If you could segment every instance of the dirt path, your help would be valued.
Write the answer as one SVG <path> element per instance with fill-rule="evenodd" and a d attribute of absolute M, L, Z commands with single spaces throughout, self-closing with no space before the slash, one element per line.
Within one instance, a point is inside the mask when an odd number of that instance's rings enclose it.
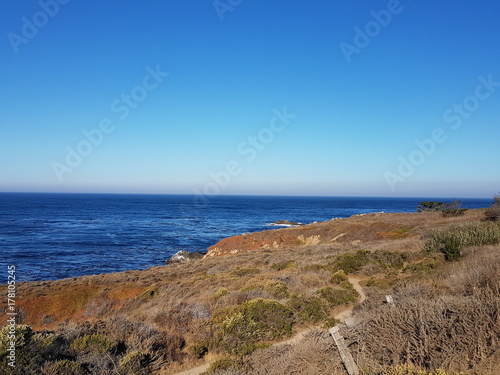
<path fill-rule="evenodd" d="M 296 334 L 296 335 L 289 339 L 276 344 L 274 345 L 287 345 L 285 344 L 293 345 L 298 343 L 310 332 L 318 327 L 314 327 L 302 331 Z M 360 284 L 361 279 L 354 277 L 348 277 L 349 282 L 353 285 L 354 289 L 359 293 L 360 297 L 357 303 L 361 303 L 366 300 L 366 296 Z M 335 318 L 343 323 L 348 317 L 352 316 L 353 307 L 342 311 L 335 315 Z"/>
<path fill-rule="evenodd" d="M 185 371 L 175 374 L 176 375 L 199 375 L 206 371 L 209 367 L 211 365 L 208 363 L 205 364 Z"/>
<path fill-rule="evenodd" d="M 348 279 L 349 281 L 353 286 L 355 290 L 359 293 L 360 297 L 357 303 L 361 303 L 366 300 L 366 296 L 363 290 L 359 283 L 361 279 L 353 277 L 349 277 Z M 339 313 L 335 315 L 335 318 L 343 322 L 348 318 L 352 316 L 353 309 L 352 307 Z"/>
<path fill-rule="evenodd" d="M 290 339 L 275 344 L 272 346 L 293 345 L 299 343 L 307 334 L 318 327 L 314 327 L 309 329 L 304 330 L 298 333 Z M 366 300 L 366 296 L 360 284 L 361 279 L 355 277 L 349 276 L 348 278 L 349 282 L 353 285 L 354 289 L 359 293 L 360 297 L 357 303 L 361 303 Z M 175 374 L 173 375 L 200 375 L 209 368 L 210 364 L 208 363 L 201 366 Z M 353 307 L 342 311 L 335 315 L 335 318 L 343 322 L 352 315 Z"/>

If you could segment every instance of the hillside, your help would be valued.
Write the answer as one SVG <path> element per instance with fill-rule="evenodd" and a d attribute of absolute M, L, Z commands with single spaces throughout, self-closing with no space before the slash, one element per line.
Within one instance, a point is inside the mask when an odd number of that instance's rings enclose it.
<path fill-rule="evenodd" d="M 28 324 L 34 332 L 25 327 L 26 343 L 18 355 L 34 373 L 171 374 L 209 362 L 220 368 L 210 373 L 243 374 L 289 374 L 287 366 L 295 366 L 301 374 L 343 374 L 342 363 L 325 329 L 339 323 L 334 317 L 353 307 L 355 325 L 342 329 L 358 364 L 374 375 L 395 365 L 411 364 L 430 371 L 440 367 L 453 371 L 474 370 L 483 374 L 492 374 L 499 362 L 498 348 L 500 335 L 500 265 L 497 224 L 482 222 L 485 210 L 469 210 L 462 216 L 446 218 L 437 212 L 406 214 L 369 214 L 303 226 L 242 235 L 225 239 L 211 247 L 204 259 L 148 269 L 59 280 L 18 284 L 17 308 L 22 324 Z M 446 262 L 448 244 L 441 246 L 439 240 L 451 233 L 471 233 L 476 240 L 485 233 L 483 242 L 472 240 L 458 244 L 460 261 Z M 304 330 L 311 330 L 302 340 L 276 347 L 269 344 L 288 339 Z M 350 281 L 354 277 L 359 281 L 368 299 L 359 305 L 359 294 Z M 395 304 L 390 308 L 383 303 L 386 293 L 394 296 Z"/>

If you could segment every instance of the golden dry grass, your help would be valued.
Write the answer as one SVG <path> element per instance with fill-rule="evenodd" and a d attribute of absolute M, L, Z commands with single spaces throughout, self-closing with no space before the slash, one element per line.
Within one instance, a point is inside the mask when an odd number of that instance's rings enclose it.
<path fill-rule="evenodd" d="M 354 310 L 360 320 L 369 326 L 377 316 L 386 316 L 387 324 L 398 319 L 402 322 L 418 305 L 434 311 L 442 311 L 447 302 L 465 314 L 459 296 L 474 288 L 498 296 L 499 292 L 498 268 L 495 268 L 498 247 L 467 249 L 463 260 L 454 264 L 445 263 L 441 253 L 423 253 L 425 235 L 436 229 L 458 223 L 480 221 L 484 215 L 484 210 L 468 210 L 464 216 L 445 218 L 439 213 L 389 214 L 367 215 L 315 224 L 311 227 L 291 228 L 294 237 L 301 229 L 313 233 L 329 234 L 334 241 L 325 241 L 315 245 L 299 245 L 295 243 L 275 249 L 262 249 L 240 253 L 235 256 L 214 257 L 192 262 L 156 267 L 143 271 L 131 271 L 46 282 L 23 283 L 19 285 L 19 310 L 23 323 L 28 323 L 37 330 L 50 329 L 63 329 L 73 322 L 108 320 L 121 315 L 131 322 L 140 322 L 172 337 L 182 338 L 182 355 L 176 355 L 176 361 L 167 361 L 162 373 L 172 373 L 199 363 L 200 343 L 210 340 L 209 320 L 218 312 L 258 298 L 277 301 L 286 305 L 293 295 L 305 299 L 318 297 L 318 291 L 332 286 L 331 276 L 339 266 L 340 260 L 357 261 L 361 251 L 367 251 L 355 273 L 364 278 L 367 298 L 362 307 Z M 356 339 L 357 359 L 368 366 L 389 365 L 387 353 L 375 350 L 383 340 L 396 343 L 403 335 L 404 328 L 394 328 L 392 335 L 380 336 L 374 328 L 362 337 L 350 332 Z M 318 333 L 303 345 L 290 350 L 304 358 L 311 356 L 310 363 L 298 362 L 294 366 L 305 369 L 296 373 L 313 374 L 323 371 L 320 362 L 340 364 L 327 340 Z M 392 293 L 402 300 L 421 291 L 424 295 L 412 305 L 409 298 L 405 310 L 393 316 L 385 314 L 380 301 L 384 294 Z M 261 373 L 256 363 L 264 360 L 277 367 L 289 360 L 286 354 L 279 354 L 260 350 L 248 358 L 255 374 Z M 468 362 L 486 367 L 495 359 L 498 343 L 492 341 L 493 352 L 479 350 Z M 482 293 L 474 306 L 478 312 L 489 312 L 483 299 L 492 297 Z M 298 320 L 294 326 L 295 332 L 312 324 Z M 210 355 L 223 356 L 219 348 L 209 347 Z M 438 359 L 417 364 L 432 367 Z M 282 238 L 283 229 L 270 232 Z M 339 309 L 332 307 L 329 312 L 332 317 Z M 447 358 L 454 358 L 449 346 Z M 350 254 L 353 258 L 342 258 L 342 254 Z M 312 353 L 326 353 L 321 356 Z"/>

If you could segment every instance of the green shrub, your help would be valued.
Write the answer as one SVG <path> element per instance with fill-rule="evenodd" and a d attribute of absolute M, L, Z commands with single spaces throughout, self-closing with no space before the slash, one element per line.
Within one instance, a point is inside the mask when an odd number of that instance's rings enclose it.
<path fill-rule="evenodd" d="M 496 195 L 493 197 L 494 200 L 490 208 L 488 208 L 485 212 L 486 219 L 490 221 L 498 221 L 500 218 L 500 193 Z"/>
<path fill-rule="evenodd" d="M 147 368 L 149 361 L 149 356 L 144 353 L 136 351 L 132 351 L 126 355 L 120 360 L 119 365 L 119 375 L 144 375 L 151 374 L 151 371 Z"/>
<path fill-rule="evenodd" d="M 445 260 L 450 261 L 455 261 L 460 259 L 461 257 L 461 244 L 459 238 L 454 237 L 450 237 L 450 238 L 445 239 L 441 250 L 445 257 Z"/>
<path fill-rule="evenodd" d="M 329 303 L 331 307 L 348 304 L 354 302 L 356 302 L 359 296 L 358 292 L 351 286 L 351 288 L 345 288 L 339 289 L 330 287 L 326 287 L 319 290 L 317 292 L 318 295 L 323 298 Z"/>
<path fill-rule="evenodd" d="M 114 343 L 105 336 L 98 334 L 94 334 L 90 335 L 86 335 L 80 338 L 75 339 L 71 344 L 70 347 L 73 350 L 78 354 L 93 352 L 91 353 L 104 354 L 109 353 L 115 347 Z"/>
<path fill-rule="evenodd" d="M 402 269 L 404 265 L 404 261 L 407 259 L 407 255 L 395 252 L 386 251 L 382 250 L 373 252 L 370 256 L 371 260 L 379 266 L 385 269 Z"/>
<path fill-rule="evenodd" d="M 232 274 L 239 277 L 256 274 L 260 273 L 260 269 L 256 268 L 243 268 L 237 267 L 230 273 Z"/>
<path fill-rule="evenodd" d="M 0 331 L 0 374 L 18 375 L 33 374 L 40 374 L 40 369 L 44 361 L 39 349 L 33 342 L 34 333 L 30 326 L 26 325 L 15 325 L 11 331 L 11 325 L 6 325 Z M 11 361 L 10 354 L 10 344 L 15 341 L 15 367 L 10 366 Z"/>
<path fill-rule="evenodd" d="M 287 261 L 273 264 L 271 266 L 274 270 L 281 271 L 288 268 L 294 268 L 298 266 L 294 260 L 289 260 L 291 261 Z"/>
<path fill-rule="evenodd" d="M 304 270 L 309 271 L 317 272 L 326 271 L 330 272 L 333 270 L 333 266 L 330 264 L 312 264 L 304 267 Z"/>
<path fill-rule="evenodd" d="M 409 264 L 405 267 L 403 271 L 406 272 L 422 273 L 426 273 L 430 272 L 435 269 L 436 269 L 437 265 L 435 262 L 418 262 L 420 263 L 415 263 Z"/>
<path fill-rule="evenodd" d="M 344 271 L 344 270 L 341 269 L 333 274 L 331 279 L 330 280 L 331 283 L 334 284 L 338 285 L 343 282 L 348 280 L 348 279 Z"/>
<path fill-rule="evenodd" d="M 188 347 L 189 352 L 193 354 L 198 358 L 200 359 L 201 358 L 207 354 L 209 349 L 209 342 L 201 341 L 200 341 Z"/>
<path fill-rule="evenodd" d="M 14 328 L 13 332 L 10 328 L 10 324 L 5 326 L 0 330 L 0 353 L 7 350 L 12 340 L 11 335 L 15 336 L 15 340 L 16 348 L 22 347 L 26 345 L 31 339 L 34 333 L 29 325 L 20 325 L 18 324 L 13 327 Z"/>
<path fill-rule="evenodd" d="M 286 283 L 282 282 L 270 282 L 266 285 L 265 289 L 274 297 L 279 299 L 283 299 L 288 297 L 289 295 L 288 287 Z"/>
<path fill-rule="evenodd" d="M 500 224 L 488 222 L 477 223 L 473 223 L 467 223 L 459 225 L 454 225 L 434 232 L 427 236 L 427 240 L 425 246 L 425 251 L 441 251 L 445 256 L 446 260 L 456 260 L 461 258 L 461 251 L 464 247 L 473 246 L 495 245 L 500 242 Z"/>
<path fill-rule="evenodd" d="M 441 211 L 444 217 L 449 217 L 460 216 L 464 214 L 467 210 L 466 208 L 460 208 L 462 203 L 458 200 L 455 200 L 450 203 L 438 202 L 432 201 L 424 202 L 420 202 L 417 208 L 417 212 L 430 211 Z"/>
<path fill-rule="evenodd" d="M 294 311 L 298 321 L 302 322 L 306 322 L 317 323 L 323 320 L 327 317 L 328 313 L 328 306 L 324 301 L 317 297 L 311 297 L 299 296 L 295 294 L 290 297 L 287 303 L 287 305 L 290 309 Z"/>
<path fill-rule="evenodd" d="M 215 314 L 211 321 L 214 331 L 214 338 L 213 345 L 234 354 L 246 354 L 256 349 L 258 344 L 263 342 L 276 340 L 292 334 L 292 329 L 294 322 L 294 316 L 292 310 L 276 301 L 259 298 L 244 303 L 238 306 L 222 310 Z"/>
<path fill-rule="evenodd" d="M 221 288 L 219 289 L 218 289 L 214 296 L 215 298 L 219 298 L 224 296 L 230 293 L 228 291 L 226 288 Z"/>
<path fill-rule="evenodd" d="M 359 270 L 369 262 L 369 258 L 370 250 L 359 250 L 354 254 L 346 254 L 339 256 L 335 262 L 335 266 L 336 270 L 343 270 L 346 274 L 355 272 Z"/>
<path fill-rule="evenodd" d="M 430 201 L 423 201 L 418 204 L 417 209 L 418 212 L 431 211 L 440 211 L 446 207 L 446 205 L 444 202 Z"/>

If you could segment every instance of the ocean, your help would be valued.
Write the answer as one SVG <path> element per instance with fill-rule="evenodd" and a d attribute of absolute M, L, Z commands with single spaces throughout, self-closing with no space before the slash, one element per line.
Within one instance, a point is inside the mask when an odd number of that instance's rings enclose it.
<path fill-rule="evenodd" d="M 220 196 L 211 198 L 209 203 L 198 202 L 188 195 L 58 194 L 41 193 L 0 193 L 0 283 L 5 285 L 8 265 L 16 265 L 16 277 L 18 281 L 50 280 L 94 274 L 143 269 L 162 264 L 179 250 L 203 251 L 223 238 L 244 233 L 280 228 L 271 224 L 279 219 L 305 223 L 348 217 L 355 214 L 379 212 L 414 212 L 418 203 L 423 200 L 437 200 L 449 202 L 453 199 L 434 198 L 309 197 L 243 196 Z M 463 207 L 472 208 L 489 207 L 492 199 L 462 199 Z"/>

